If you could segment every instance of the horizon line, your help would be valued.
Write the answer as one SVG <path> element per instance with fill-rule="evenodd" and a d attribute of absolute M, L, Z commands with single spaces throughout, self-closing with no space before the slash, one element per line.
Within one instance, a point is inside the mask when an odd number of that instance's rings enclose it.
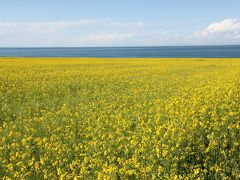
<path fill-rule="evenodd" d="M 11 46 L 7 47 L 0 46 L 0 49 L 9 48 L 131 48 L 148 47 L 196 47 L 213 46 L 240 46 L 240 44 L 211 44 L 207 44 L 205 45 L 145 45 L 135 46 L 131 45 L 127 46 Z"/>

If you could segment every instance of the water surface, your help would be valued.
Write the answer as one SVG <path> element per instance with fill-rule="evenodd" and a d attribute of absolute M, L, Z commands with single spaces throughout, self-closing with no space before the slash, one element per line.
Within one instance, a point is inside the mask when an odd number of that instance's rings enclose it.
<path fill-rule="evenodd" d="M 191 57 L 204 57 L 209 58 L 213 57 L 232 58 L 240 58 L 240 45 L 236 45 L 232 46 L 227 46 L 170 46 L 148 47 L 67 47 L 45 48 L 0 48 L 0 56 L 5 57 L 140 57 L 144 58 L 149 57 L 155 58 L 160 57 L 158 58 Z"/>

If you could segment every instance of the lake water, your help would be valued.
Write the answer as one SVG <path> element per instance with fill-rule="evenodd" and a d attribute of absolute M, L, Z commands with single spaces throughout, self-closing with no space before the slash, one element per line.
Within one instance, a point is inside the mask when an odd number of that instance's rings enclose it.
<path fill-rule="evenodd" d="M 240 58 L 240 45 L 235 45 L 233 46 L 170 46 L 148 47 L 76 47 L 72 48 L 68 47 L 56 48 L 0 48 L 0 56 L 5 57 L 143 57 L 141 58 L 150 57 L 210 57 L 208 58 L 216 57 L 229 57 L 236 58 L 236 57 Z"/>

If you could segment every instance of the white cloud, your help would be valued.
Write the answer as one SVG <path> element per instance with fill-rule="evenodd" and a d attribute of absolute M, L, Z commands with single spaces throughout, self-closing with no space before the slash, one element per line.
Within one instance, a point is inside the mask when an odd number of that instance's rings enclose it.
<path fill-rule="evenodd" d="M 219 22 L 216 22 L 209 24 L 207 28 L 202 31 L 196 33 L 196 35 L 201 36 L 202 38 L 210 36 L 212 37 L 216 36 L 220 36 L 224 38 L 230 39 L 238 39 L 240 35 L 240 19 L 233 19 L 229 18 L 224 20 L 223 20 Z"/>
<path fill-rule="evenodd" d="M 102 33 L 91 35 L 89 35 L 85 37 L 81 38 L 81 41 L 91 43 L 112 43 L 117 41 L 121 41 L 133 38 L 133 37 L 137 36 L 138 33 L 136 32 L 131 32 L 127 33 Z"/>
<path fill-rule="evenodd" d="M 109 25 L 113 26 L 128 27 L 132 26 L 136 27 L 140 27 L 144 26 L 144 23 L 140 21 L 132 22 L 119 22 L 115 21 L 117 22 L 109 22 Z"/>
<path fill-rule="evenodd" d="M 237 39 L 240 39 L 240 33 L 233 38 Z"/>
<path fill-rule="evenodd" d="M 33 34 L 40 33 L 51 33 L 56 31 L 60 29 L 63 29 L 77 27 L 81 26 L 92 25 L 97 23 L 100 21 L 89 19 L 81 19 L 83 20 L 73 21 L 66 21 L 46 22 L 31 22 L 27 23 L 15 22 L 0 22 L 0 33 L 20 33 L 26 33 L 24 32 L 31 33 L 35 33 Z"/>
<path fill-rule="evenodd" d="M 138 38 L 138 32 L 130 32 L 122 33 L 114 32 L 111 32 L 107 33 L 103 33 L 89 34 L 85 36 L 69 37 L 56 37 L 56 42 L 58 42 L 58 44 L 64 44 L 64 46 L 114 46 L 119 45 L 124 46 L 124 44 L 127 45 L 130 43 L 131 44 L 134 40 Z"/>
<path fill-rule="evenodd" d="M 80 19 L 82 20 L 70 21 L 41 22 L 0 22 L 0 47 L 9 46 L 83 46 L 107 44 L 108 45 L 122 43 L 129 43 L 126 41 L 138 35 L 137 31 L 145 24 L 140 21 L 116 21 L 104 19 Z"/>
<path fill-rule="evenodd" d="M 125 27 L 138 27 L 143 26 L 143 22 L 140 21 L 132 22 L 112 21 L 101 19 L 80 19 L 82 20 L 70 21 L 65 21 L 45 22 L 30 22 L 26 23 L 16 22 L 0 22 L 0 34 L 15 33 L 31 33 L 35 34 L 42 33 L 52 33 L 61 30 L 66 29 L 73 28 L 75 29 L 80 27 L 93 25 L 97 26 L 97 25 L 106 27 L 107 26 L 120 27 L 118 26 Z"/>
<path fill-rule="evenodd" d="M 154 45 L 193 45 L 216 44 L 240 44 L 240 19 L 229 18 L 218 22 L 211 23 L 203 30 L 196 32 L 180 33 L 176 30 L 173 29 L 169 31 L 163 29 L 151 28 L 149 23 L 147 28 L 144 23 L 140 21 L 115 21 L 107 19 L 82 19 L 74 21 L 37 22 L 0 22 L 0 47 L 13 46 L 107 46 L 118 46 L 131 45 L 135 46 Z"/>

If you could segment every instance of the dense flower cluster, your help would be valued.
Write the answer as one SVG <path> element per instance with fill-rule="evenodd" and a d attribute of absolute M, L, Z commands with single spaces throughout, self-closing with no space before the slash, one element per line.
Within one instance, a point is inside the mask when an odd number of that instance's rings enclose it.
<path fill-rule="evenodd" d="M 240 59 L 119 59 L 35 58 L 14 58 L 10 59 L 2 58 L 0 63 L 0 178 L 7 179 L 59 179 L 93 179 L 97 178 L 102 179 L 143 179 L 174 179 L 221 178 L 236 179 L 240 178 L 240 79 Z"/>

